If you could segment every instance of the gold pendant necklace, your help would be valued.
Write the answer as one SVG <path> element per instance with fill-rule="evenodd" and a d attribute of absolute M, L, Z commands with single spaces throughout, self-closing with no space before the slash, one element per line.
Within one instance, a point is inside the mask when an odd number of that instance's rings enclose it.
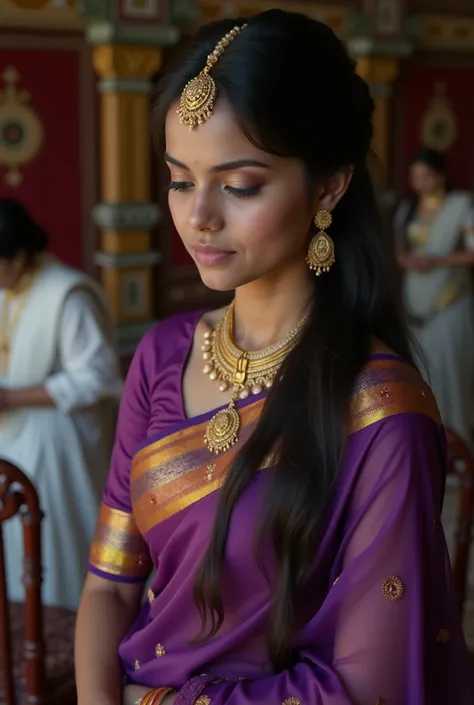
<path fill-rule="evenodd" d="M 254 352 L 246 352 L 237 347 L 233 341 L 234 304 L 231 304 L 214 331 L 205 333 L 202 347 L 205 364 L 203 371 L 211 380 L 219 382 L 219 388 L 223 393 L 232 386 L 232 396 L 228 407 L 216 413 L 207 424 L 204 441 L 211 452 L 217 454 L 229 450 L 237 441 L 241 423 L 239 414 L 235 405 L 237 399 L 245 399 L 251 394 L 256 395 L 271 387 L 285 358 L 295 346 L 301 331 L 308 317 L 308 312 L 285 337 L 263 350 Z"/>

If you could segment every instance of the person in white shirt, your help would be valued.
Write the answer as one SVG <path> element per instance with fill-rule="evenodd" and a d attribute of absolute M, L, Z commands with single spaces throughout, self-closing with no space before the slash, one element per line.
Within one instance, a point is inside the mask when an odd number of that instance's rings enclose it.
<path fill-rule="evenodd" d="M 0 457 L 14 463 L 28 475 L 37 490 L 45 517 L 42 523 L 43 597 L 44 604 L 76 609 L 86 572 L 88 551 L 92 538 L 114 438 L 116 415 L 122 384 L 109 316 L 101 288 L 86 275 L 68 267 L 47 253 L 48 236 L 22 205 L 12 199 L 0 199 Z M 13 520 L 4 524 L 9 598 L 22 601 L 24 595 L 21 560 L 23 539 L 20 521 Z"/>

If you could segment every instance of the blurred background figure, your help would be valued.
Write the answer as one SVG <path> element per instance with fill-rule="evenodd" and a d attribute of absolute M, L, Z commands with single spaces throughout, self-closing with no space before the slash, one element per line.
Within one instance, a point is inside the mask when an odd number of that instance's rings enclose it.
<path fill-rule="evenodd" d="M 404 304 L 415 336 L 419 342 L 426 360 L 430 383 L 434 391 L 446 426 L 455 431 L 472 445 L 474 422 L 474 312 L 472 283 L 470 267 L 474 264 L 474 213 L 471 193 L 450 189 L 443 154 L 431 149 L 422 149 L 414 157 L 410 167 L 410 181 L 412 195 L 401 203 L 396 214 L 397 248 L 398 261 L 404 271 L 402 288 Z"/>
<path fill-rule="evenodd" d="M 0 455 L 23 469 L 36 486 L 45 515 L 43 530 L 44 604 L 75 608 L 80 594 L 101 492 L 106 475 L 114 436 L 117 402 L 122 389 L 107 310 L 100 287 L 84 274 L 66 266 L 46 252 L 49 237 L 23 206 L 13 199 L 0 199 Z M 9 522 L 4 526 L 7 552 L 7 573 L 10 599 L 23 599 L 22 568 L 23 537 L 20 522 Z"/>

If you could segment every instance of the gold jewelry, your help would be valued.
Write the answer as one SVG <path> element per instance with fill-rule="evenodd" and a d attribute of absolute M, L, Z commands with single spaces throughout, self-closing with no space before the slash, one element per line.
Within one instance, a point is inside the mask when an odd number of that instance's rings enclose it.
<path fill-rule="evenodd" d="M 234 307 L 233 302 L 228 308 L 223 318 L 217 325 L 214 331 L 205 333 L 202 347 L 205 364 L 203 371 L 211 380 L 219 382 L 219 391 L 226 392 L 232 385 L 232 396 L 228 407 L 218 412 L 211 419 L 206 428 L 204 442 L 212 453 L 218 454 L 231 448 L 239 438 L 240 418 L 234 403 L 239 399 L 245 399 L 251 394 L 256 395 L 271 387 L 285 358 L 295 346 L 300 333 L 309 315 L 308 311 L 292 330 L 280 340 L 263 350 L 251 352 L 244 351 L 237 347 L 233 341 Z"/>
<path fill-rule="evenodd" d="M 439 192 L 424 196 L 420 200 L 421 206 L 429 210 L 435 210 L 439 208 L 445 199 L 446 195 L 444 191 L 439 191 Z"/>
<path fill-rule="evenodd" d="M 316 215 L 314 219 L 315 224 L 318 229 L 318 233 L 311 240 L 306 258 L 306 262 L 311 270 L 315 271 L 316 276 L 320 276 L 322 272 L 328 272 L 335 261 L 335 252 L 334 243 L 331 237 L 324 231 L 332 224 L 332 218 L 331 213 L 326 210 L 320 210 Z"/>
<path fill-rule="evenodd" d="M 0 322 L 0 344 L 1 366 L 1 372 L 3 376 L 7 375 L 9 362 L 11 343 L 14 333 L 23 313 L 35 278 L 35 272 L 29 274 L 29 278 L 21 294 L 21 297 L 16 310 L 10 319 L 10 308 L 12 301 L 16 298 L 15 291 L 5 290 Z"/>
<path fill-rule="evenodd" d="M 160 705 L 169 693 L 174 692 L 172 688 L 166 687 L 158 687 L 160 688 L 155 688 L 146 693 L 144 696 L 135 701 L 134 705 Z"/>
<path fill-rule="evenodd" d="M 190 130 L 194 129 L 199 125 L 207 121 L 213 112 L 217 91 L 215 81 L 209 73 L 226 49 L 247 25 L 245 24 L 240 27 L 236 26 L 219 41 L 214 50 L 207 58 L 207 62 L 205 67 L 197 76 L 187 83 L 181 95 L 180 102 L 177 113 L 180 117 L 180 122 L 189 126 Z"/>

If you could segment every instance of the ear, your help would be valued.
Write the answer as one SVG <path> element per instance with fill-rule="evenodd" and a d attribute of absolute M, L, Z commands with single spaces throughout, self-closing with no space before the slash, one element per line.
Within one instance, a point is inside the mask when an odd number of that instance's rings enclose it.
<path fill-rule="evenodd" d="M 353 166 L 348 166 L 335 173 L 335 174 L 322 182 L 318 190 L 317 199 L 315 205 L 315 213 L 321 210 L 333 211 L 337 204 L 346 192 L 353 176 Z"/>

